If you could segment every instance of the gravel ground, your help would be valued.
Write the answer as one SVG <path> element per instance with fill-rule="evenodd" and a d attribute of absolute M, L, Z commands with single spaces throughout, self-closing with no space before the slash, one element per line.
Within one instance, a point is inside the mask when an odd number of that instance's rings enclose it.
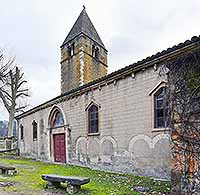
<path fill-rule="evenodd" d="M 3 188 L 0 188 L 0 195 L 31 195 L 33 194 L 29 191 L 30 192 L 23 192 L 17 193 L 19 192 L 10 192 L 10 193 L 5 191 Z M 37 192 L 37 195 L 64 195 L 66 194 L 66 193 L 58 191 L 59 190 L 50 191 L 44 190 L 42 191 L 38 194 Z"/>
<path fill-rule="evenodd" d="M 12 195 L 10 194 L 9 194 L 2 189 L 4 188 L 0 188 L 0 195 Z"/>

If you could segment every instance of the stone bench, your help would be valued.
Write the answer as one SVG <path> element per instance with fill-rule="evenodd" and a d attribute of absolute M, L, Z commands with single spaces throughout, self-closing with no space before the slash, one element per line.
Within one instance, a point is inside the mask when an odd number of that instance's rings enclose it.
<path fill-rule="evenodd" d="M 8 165 L 0 165 L 1 174 L 6 175 L 13 175 L 17 173 L 16 168 Z"/>
<path fill-rule="evenodd" d="M 79 177 L 63 176 L 51 174 L 44 174 L 43 176 L 42 174 L 42 179 L 46 181 L 48 181 L 48 188 L 51 187 L 60 187 L 60 183 L 62 182 L 67 184 L 67 188 L 66 189 L 67 193 L 72 194 L 78 193 L 81 188 L 81 184 L 82 185 L 86 184 L 90 182 L 90 180 L 89 178 Z"/>

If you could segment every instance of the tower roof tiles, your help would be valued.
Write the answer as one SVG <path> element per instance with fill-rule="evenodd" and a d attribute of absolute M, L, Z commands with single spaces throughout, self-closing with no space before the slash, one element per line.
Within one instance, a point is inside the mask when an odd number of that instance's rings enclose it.
<path fill-rule="evenodd" d="M 61 47 L 70 41 L 77 36 L 81 34 L 84 34 L 93 40 L 97 43 L 102 47 L 105 48 L 105 47 L 102 41 L 95 28 L 88 15 L 86 11 L 85 6 L 83 6 L 83 9 L 73 26 L 72 28 L 65 39 Z"/>

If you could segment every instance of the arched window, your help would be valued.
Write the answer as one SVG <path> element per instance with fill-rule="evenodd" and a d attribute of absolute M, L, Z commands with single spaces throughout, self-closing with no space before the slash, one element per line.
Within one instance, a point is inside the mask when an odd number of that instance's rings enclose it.
<path fill-rule="evenodd" d="M 73 43 L 67 47 L 67 51 L 68 57 L 72 57 L 74 55 L 75 51 L 75 43 Z"/>
<path fill-rule="evenodd" d="M 95 58 L 98 59 L 99 59 L 99 50 L 100 49 L 96 48 L 95 53 Z"/>
<path fill-rule="evenodd" d="M 92 45 L 92 57 L 95 57 L 95 45 Z"/>
<path fill-rule="evenodd" d="M 25 139 L 24 138 L 24 128 L 22 124 L 20 126 L 20 130 L 21 140 Z"/>
<path fill-rule="evenodd" d="M 163 128 L 167 127 L 168 111 L 168 107 L 166 95 L 166 87 L 161 87 L 163 88 L 160 88 L 154 96 L 154 127 L 157 128 Z"/>
<path fill-rule="evenodd" d="M 71 57 L 71 46 L 69 46 L 68 45 L 67 50 L 68 57 Z"/>
<path fill-rule="evenodd" d="M 97 46 L 93 45 L 92 46 L 92 56 L 96 59 L 98 60 L 99 58 L 99 48 Z"/>
<path fill-rule="evenodd" d="M 37 124 L 35 120 L 32 122 L 33 128 L 33 139 L 37 139 Z"/>
<path fill-rule="evenodd" d="M 91 105 L 89 109 L 88 110 L 88 133 L 98 133 L 99 131 L 98 116 L 98 107 L 94 105 Z"/>
<path fill-rule="evenodd" d="M 71 56 L 73 56 L 75 52 L 75 43 L 72 43 L 71 48 Z"/>
<path fill-rule="evenodd" d="M 58 110 L 56 113 L 55 111 L 55 114 L 53 118 L 52 125 L 53 128 L 59 127 L 64 125 L 64 121 L 63 116 Z"/>

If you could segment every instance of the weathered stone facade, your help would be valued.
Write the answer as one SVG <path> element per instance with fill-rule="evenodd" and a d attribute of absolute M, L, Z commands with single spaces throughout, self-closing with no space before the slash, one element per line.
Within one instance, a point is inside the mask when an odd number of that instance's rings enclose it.
<path fill-rule="evenodd" d="M 92 47 L 96 43 L 84 35 L 81 35 L 72 40 L 74 44 L 74 54 L 73 56 L 69 56 L 67 52 L 67 48 L 69 43 L 61 48 L 61 93 L 63 93 L 87 83 L 102 77 L 106 75 L 107 73 L 107 51 L 99 45 L 99 59 L 96 59 L 96 58 L 92 56 Z"/>
<path fill-rule="evenodd" d="M 68 163 L 86 165 L 86 166 L 138 174 L 155 176 L 164 178 L 169 177 L 169 172 L 170 148 L 168 135 L 164 129 L 154 129 L 153 122 L 153 94 L 149 95 L 151 92 L 160 82 L 159 70 L 156 70 L 152 67 L 142 71 L 138 72 L 135 76 L 131 75 L 119 80 L 111 81 L 99 87 L 89 89 L 81 94 L 74 95 L 70 97 L 63 97 L 62 102 L 52 103 L 53 105 L 23 117 L 19 120 L 19 124 L 23 124 L 24 128 L 24 140 L 20 142 L 20 146 L 21 154 L 41 159 L 45 159 L 50 161 L 54 161 L 52 139 L 53 134 L 65 132 L 66 136 L 67 144 L 66 148 L 67 154 L 66 160 Z M 87 106 L 92 103 L 99 105 L 99 114 L 100 130 L 98 135 L 88 135 L 87 124 Z M 49 127 L 50 113 L 56 106 L 64 116 L 64 127 L 53 129 Z M 32 128 L 32 120 L 40 121 L 44 120 L 44 131 L 38 130 L 38 139 L 33 141 Z"/>
<path fill-rule="evenodd" d="M 112 73 L 106 76 L 107 52 L 101 40 L 96 33 L 93 40 L 85 35 L 86 30 L 73 37 L 77 29 L 71 31 L 61 47 L 62 57 L 61 67 L 62 89 L 62 94 L 18 116 L 17 117 L 19 128 L 19 146 L 21 155 L 52 162 L 56 161 L 56 151 L 57 145 L 64 153 L 66 163 L 77 164 L 90 167 L 157 177 L 162 178 L 170 178 L 170 157 L 171 153 L 169 131 L 165 128 L 155 128 L 155 95 L 159 89 L 167 85 L 166 75 L 170 72 L 165 65 L 170 59 L 189 51 L 199 45 L 200 40 L 196 38 L 169 49 Z M 98 133 L 89 133 L 88 116 L 88 109 L 91 105 L 95 105 L 98 109 Z M 70 39 L 75 43 L 73 55 L 68 59 L 66 45 L 71 44 Z M 96 43 L 99 49 L 99 62 L 94 57 L 91 48 Z M 32 123 L 34 119 L 37 124 L 37 139 L 33 139 L 33 128 Z M 61 115 L 60 126 L 52 125 L 58 112 Z M 65 139 L 57 140 L 59 144 L 55 142 L 57 135 L 64 135 Z M 92 36 L 96 31 L 95 30 L 87 32 Z M 74 88 L 72 91 L 65 91 Z"/>

